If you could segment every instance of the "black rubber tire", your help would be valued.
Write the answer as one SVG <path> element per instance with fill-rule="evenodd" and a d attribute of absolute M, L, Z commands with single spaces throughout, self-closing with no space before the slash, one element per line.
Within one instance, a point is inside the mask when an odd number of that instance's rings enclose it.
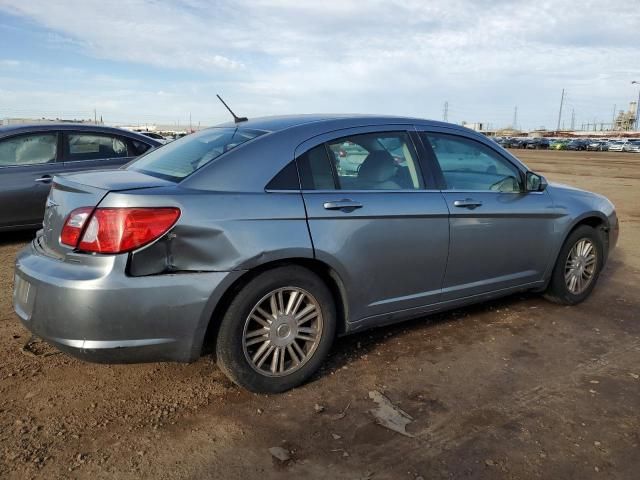
<path fill-rule="evenodd" d="M 332 346 L 336 330 L 336 312 L 334 300 L 330 291 L 323 281 L 311 271 L 303 267 L 293 265 L 280 267 L 263 272 L 250 281 L 242 288 L 231 302 L 221 322 L 216 341 L 216 352 L 218 366 L 234 383 L 250 391 L 258 393 L 279 393 L 301 385 L 318 370 Z M 254 306 L 260 299 L 273 290 L 287 286 L 299 287 L 311 293 L 318 301 L 323 318 L 323 331 L 319 344 L 309 361 L 299 369 L 286 376 L 280 377 L 270 377 L 259 373 L 253 369 L 245 357 L 242 344 L 244 322 Z"/>
<path fill-rule="evenodd" d="M 570 233 L 562 247 L 556 261 L 550 282 L 544 295 L 546 299 L 555 303 L 566 305 L 575 305 L 587 299 L 595 287 L 603 265 L 604 253 L 604 243 L 601 235 L 599 231 L 587 225 L 581 225 Z M 576 295 L 569 290 L 566 285 L 564 275 L 564 271 L 567 258 L 571 249 L 577 242 L 584 238 L 591 240 L 596 250 L 596 268 L 593 279 L 587 289 L 581 293 Z"/>

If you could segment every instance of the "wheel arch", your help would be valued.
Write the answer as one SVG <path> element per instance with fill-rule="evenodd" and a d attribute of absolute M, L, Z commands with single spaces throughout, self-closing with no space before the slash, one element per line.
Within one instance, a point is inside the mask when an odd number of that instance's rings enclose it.
<path fill-rule="evenodd" d="M 544 286 L 542 290 L 546 289 L 551 279 L 551 275 L 560 255 L 562 248 L 570 235 L 579 227 L 585 225 L 589 226 L 600 232 L 603 240 L 604 254 L 603 265 L 606 264 L 608 253 L 608 233 L 609 225 L 608 218 L 601 212 L 595 211 L 586 212 L 574 219 L 561 237 L 561 241 L 558 243 L 552 258 L 553 260 L 546 273 Z"/>
<path fill-rule="evenodd" d="M 200 355 L 213 353 L 216 339 L 221 319 L 232 300 L 242 288 L 259 275 L 275 268 L 292 265 L 300 266 L 306 268 L 318 276 L 330 290 L 335 303 L 337 321 L 336 330 L 338 335 L 345 334 L 347 329 L 348 309 L 347 294 L 342 280 L 337 272 L 327 264 L 319 260 L 311 258 L 296 257 L 292 258 L 280 259 L 264 263 L 245 272 L 230 285 L 226 289 L 215 306 L 209 319 L 208 324 L 202 339 Z"/>
<path fill-rule="evenodd" d="M 600 233 L 603 241 L 604 257 L 604 261 L 606 264 L 609 248 L 609 219 L 601 212 L 593 211 L 584 214 L 574 220 L 571 226 L 565 234 L 560 249 L 571 233 L 581 226 L 586 225 L 591 227 Z"/>

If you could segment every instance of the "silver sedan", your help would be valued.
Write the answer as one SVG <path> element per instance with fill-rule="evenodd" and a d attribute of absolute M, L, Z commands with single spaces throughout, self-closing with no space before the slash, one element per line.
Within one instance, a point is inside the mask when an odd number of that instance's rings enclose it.
<path fill-rule="evenodd" d="M 410 118 L 370 116 L 286 116 L 226 124 L 191 135 L 149 153 L 120 170 L 57 176 L 47 202 L 43 228 L 17 258 L 14 297 L 15 310 L 27 328 L 62 350 L 88 360 L 110 362 L 161 361 L 193 361 L 211 346 L 222 370 L 237 384 L 257 392 L 280 392 L 303 383 L 318 369 L 336 336 L 527 290 L 542 292 L 552 301 L 573 306 L 589 296 L 618 236 L 618 222 L 613 204 L 603 196 L 548 182 L 494 142 L 475 132 L 455 125 Z"/>

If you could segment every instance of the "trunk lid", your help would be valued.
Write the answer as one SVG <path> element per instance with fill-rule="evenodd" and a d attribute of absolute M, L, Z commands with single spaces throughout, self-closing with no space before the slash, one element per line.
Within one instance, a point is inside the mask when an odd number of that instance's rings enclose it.
<path fill-rule="evenodd" d="M 94 171 L 55 177 L 46 204 L 42 234 L 37 240 L 37 244 L 47 253 L 54 256 L 62 257 L 74 249 L 59 242 L 62 229 L 69 213 L 80 207 L 96 207 L 109 192 L 116 191 L 122 191 L 173 185 L 171 182 L 137 172 L 125 170 L 112 170 L 108 171 Z"/>

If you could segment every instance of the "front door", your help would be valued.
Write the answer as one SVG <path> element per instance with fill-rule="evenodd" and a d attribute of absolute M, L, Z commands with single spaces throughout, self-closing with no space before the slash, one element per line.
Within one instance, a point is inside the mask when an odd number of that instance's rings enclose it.
<path fill-rule="evenodd" d="M 440 289 L 446 264 L 449 238 L 448 210 L 441 193 L 425 183 L 411 136 L 406 129 L 395 126 L 381 131 L 381 127 L 325 135 L 321 144 L 301 146 L 298 161 L 310 232 L 317 258 L 329 264 L 340 275 L 347 300 L 347 318 L 355 327 L 394 320 L 392 313 L 420 313 L 426 306 L 439 302 Z"/>
<path fill-rule="evenodd" d="M 548 192 L 526 192 L 523 185 L 524 172 L 504 155 L 484 143 L 463 135 L 423 132 L 421 136 L 424 145 L 434 158 L 444 197 L 450 213 L 450 244 L 449 259 L 443 284 L 442 301 L 457 299 L 524 285 L 534 284 L 542 280 L 551 255 L 554 212 L 552 201 Z"/>

